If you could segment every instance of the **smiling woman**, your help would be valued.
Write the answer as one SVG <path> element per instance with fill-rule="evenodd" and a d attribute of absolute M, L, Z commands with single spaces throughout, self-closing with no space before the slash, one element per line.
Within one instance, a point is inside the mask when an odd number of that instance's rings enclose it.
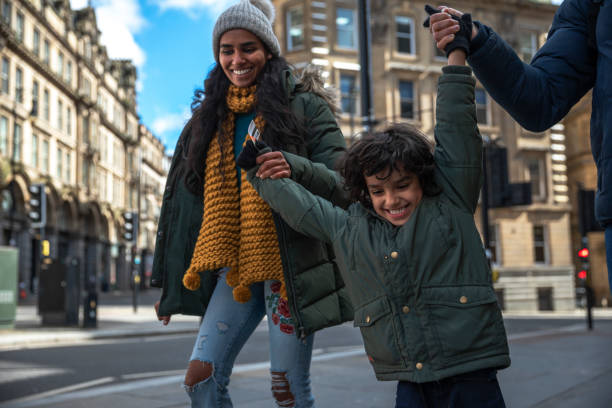
<path fill-rule="evenodd" d="M 179 138 L 170 169 L 160 217 L 151 285 L 163 287 L 161 299 L 156 305 L 159 319 L 168 325 L 171 315 L 177 313 L 203 315 L 200 331 L 192 352 L 184 384 L 194 407 L 231 407 L 227 387 L 234 362 L 242 347 L 264 316 L 268 316 L 273 401 L 280 407 L 313 407 L 314 401 L 310 388 L 309 368 L 315 331 L 351 319 L 352 311 L 331 250 L 321 241 L 303 236 L 290 228 L 259 196 L 235 163 L 249 133 L 258 133 L 261 140 L 273 148 L 267 155 L 266 177 L 293 178 L 314 193 L 328 198 L 334 188 L 316 179 L 331 169 L 345 150 L 344 140 L 332 112 L 336 111 L 320 77 L 310 69 L 298 80 L 280 53 L 280 47 L 272 28 L 274 9 L 270 1 L 244 0 L 222 12 L 214 25 L 212 46 L 216 63 L 204 82 L 204 89 L 195 91 L 191 118 Z"/>

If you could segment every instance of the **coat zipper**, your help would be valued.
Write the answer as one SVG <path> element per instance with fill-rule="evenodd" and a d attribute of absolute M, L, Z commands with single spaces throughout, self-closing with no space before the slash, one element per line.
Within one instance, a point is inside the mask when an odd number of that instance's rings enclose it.
<path fill-rule="evenodd" d="M 293 285 L 293 280 L 290 273 L 284 273 L 285 283 L 287 286 L 291 295 L 288 299 L 293 309 L 292 317 L 295 319 L 297 327 L 298 336 L 302 341 L 306 337 L 296 299 L 295 289 Z M 272 212 L 273 217 L 276 227 L 279 243 L 279 248 L 281 252 L 281 259 L 282 263 L 286 263 L 287 267 L 283 266 L 284 270 L 288 271 L 289 260 L 284 227 L 277 214 Z"/>

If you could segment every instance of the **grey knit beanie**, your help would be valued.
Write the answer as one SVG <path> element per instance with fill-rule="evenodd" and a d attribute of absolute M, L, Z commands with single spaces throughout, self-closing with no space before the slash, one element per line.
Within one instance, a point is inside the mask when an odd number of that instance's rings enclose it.
<path fill-rule="evenodd" d="M 280 46 L 277 38 L 274 33 L 272 25 L 275 15 L 275 10 L 273 5 L 270 0 L 241 0 L 240 3 L 230 7 L 220 15 L 215 24 L 213 31 L 213 45 L 214 57 L 217 62 L 219 61 L 219 45 L 220 37 L 226 32 L 235 29 L 244 29 L 256 35 L 266 46 L 271 53 L 276 57 L 280 56 Z"/>

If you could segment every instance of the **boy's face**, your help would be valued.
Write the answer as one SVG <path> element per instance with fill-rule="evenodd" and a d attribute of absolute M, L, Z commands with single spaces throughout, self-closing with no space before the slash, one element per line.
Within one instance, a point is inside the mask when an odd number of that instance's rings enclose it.
<path fill-rule="evenodd" d="M 422 198 L 423 192 L 418 178 L 414 173 L 407 171 L 400 167 L 401 170 L 394 169 L 389 173 L 388 169 L 370 176 L 364 175 L 369 194 L 374 210 L 377 214 L 396 226 L 400 226 L 406 223 Z"/>

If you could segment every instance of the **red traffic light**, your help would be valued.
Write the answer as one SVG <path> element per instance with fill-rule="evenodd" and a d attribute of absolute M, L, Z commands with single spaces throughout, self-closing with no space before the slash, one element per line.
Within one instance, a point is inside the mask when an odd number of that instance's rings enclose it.
<path fill-rule="evenodd" d="M 583 270 L 579 271 L 577 275 L 579 279 L 584 280 L 587 278 L 587 274 L 586 270 Z"/>
<path fill-rule="evenodd" d="M 578 256 L 582 258 L 587 258 L 589 255 L 589 249 L 587 248 L 583 248 L 578 252 Z"/>

